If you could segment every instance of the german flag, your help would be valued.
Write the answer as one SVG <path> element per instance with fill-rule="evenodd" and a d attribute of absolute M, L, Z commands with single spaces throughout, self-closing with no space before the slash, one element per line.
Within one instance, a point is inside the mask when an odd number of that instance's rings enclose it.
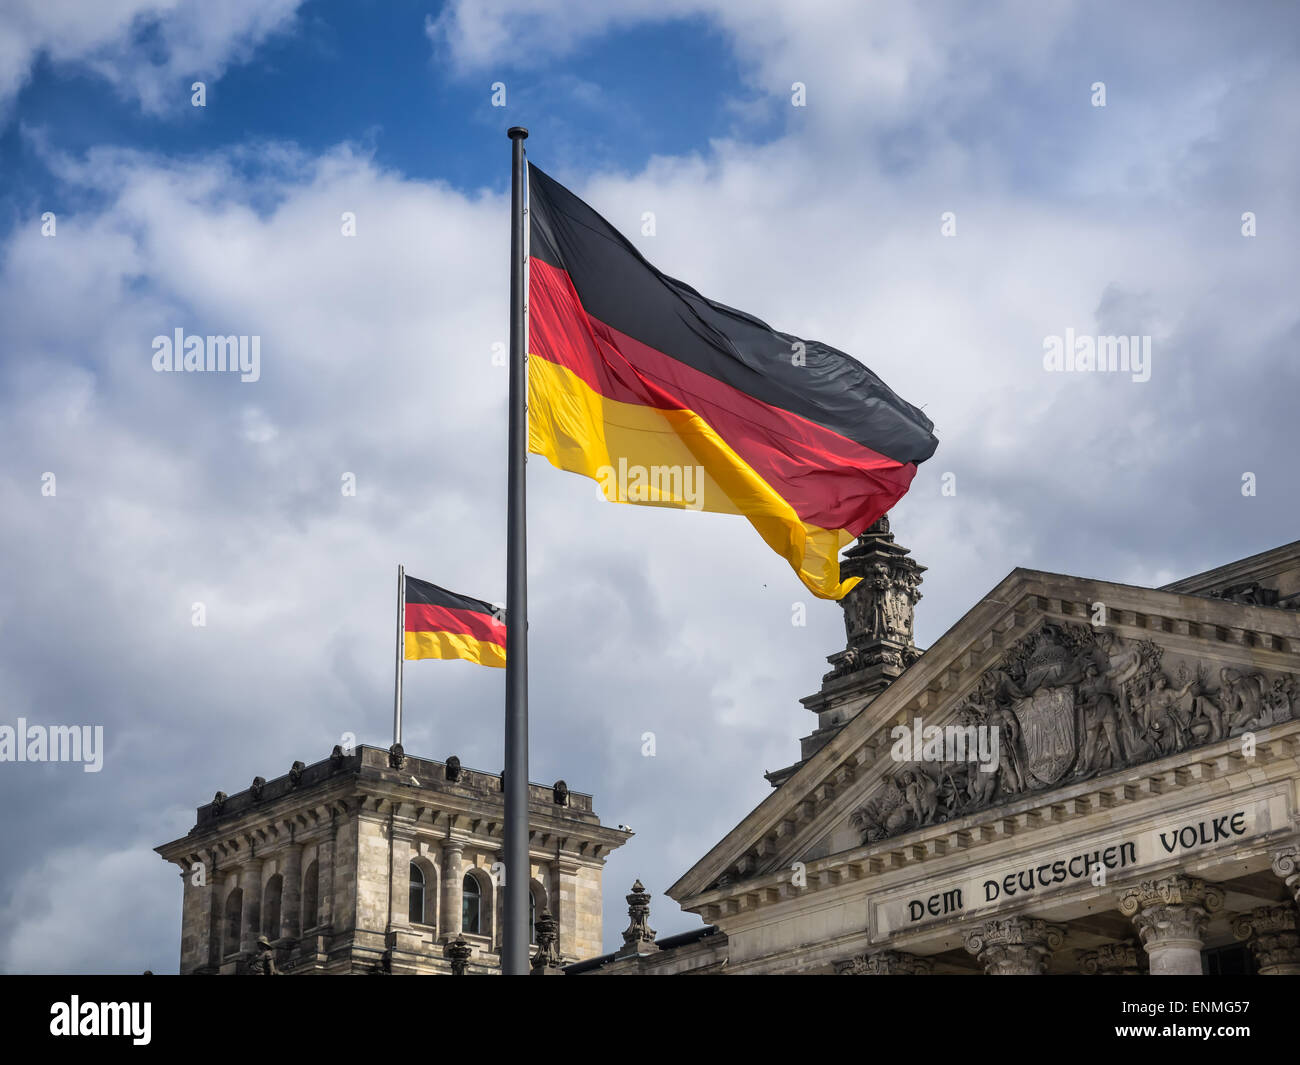
<path fill-rule="evenodd" d="M 499 617 L 498 611 L 489 603 L 457 594 L 422 580 L 407 576 L 405 580 L 404 659 L 409 660 L 435 658 L 444 659 L 461 658 L 486 666 L 501 667 L 506 666 L 506 625 Z"/>
<path fill-rule="evenodd" d="M 559 468 L 597 479 L 607 500 L 743 514 L 816 596 L 839 600 L 859 579 L 840 581 L 838 551 L 890 509 L 907 490 L 919 464 L 938 446 L 930 419 L 894 394 L 873 372 L 840 350 L 775 331 L 753 316 L 719 304 L 653 268 L 621 234 L 575 195 L 529 164 L 529 448 Z"/>

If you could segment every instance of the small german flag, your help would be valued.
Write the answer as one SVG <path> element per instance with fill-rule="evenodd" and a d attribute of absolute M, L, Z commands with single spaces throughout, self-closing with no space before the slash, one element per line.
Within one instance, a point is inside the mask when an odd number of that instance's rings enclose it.
<path fill-rule="evenodd" d="M 917 468 L 937 447 L 930 420 L 855 359 L 827 345 L 777 332 L 756 318 L 713 301 L 652 267 L 622 235 L 577 196 L 529 164 L 529 450 L 543 455 L 556 467 L 596 479 L 609 501 L 687 508 L 744 515 L 817 597 L 839 599 L 860 579 L 839 580 L 839 550 L 889 510 L 908 489 Z"/>
<path fill-rule="evenodd" d="M 460 658 L 483 665 L 504 668 L 506 664 L 506 626 L 501 617 L 503 613 L 489 603 L 457 594 L 425 581 L 405 576 L 404 655 L 405 660 Z"/>

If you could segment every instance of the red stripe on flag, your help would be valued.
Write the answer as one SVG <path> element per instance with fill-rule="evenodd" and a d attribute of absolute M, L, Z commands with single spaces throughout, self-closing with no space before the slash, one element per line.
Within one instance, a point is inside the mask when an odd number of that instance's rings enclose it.
<path fill-rule="evenodd" d="M 605 398 L 663 409 L 688 409 L 701 416 L 742 459 L 788 502 L 802 521 L 827 529 L 845 529 L 856 536 L 865 530 L 905 494 L 917 470 L 913 463 L 902 464 L 799 416 L 771 406 L 601 322 L 587 313 L 567 273 L 534 257 L 530 261 L 530 353 L 569 369 Z"/>
<path fill-rule="evenodd" d="M 405 632 L 445 632 L 466 634 L 487 642 L 506 646 L 506 625 L 490 615 L 472 611 L 458 610 L 424 604 L 408 603 L 406 607 Z"/>

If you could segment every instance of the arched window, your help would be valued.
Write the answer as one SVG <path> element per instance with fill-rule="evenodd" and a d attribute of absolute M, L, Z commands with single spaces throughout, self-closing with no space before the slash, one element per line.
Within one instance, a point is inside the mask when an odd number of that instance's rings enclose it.
<path fill-rule="evenodd" d="M 412 861 L 410 865 L 409 907 L 408 919 L 411 923 L 426 924 L 425 907 L 425 876 L 419 865 Z"/>
<path fill-rule="evenodd" d="M 243 894 L 242 889 L 235 887 L 226 898 L 224 914 L 224 933 L 223 954 L 227 956 L 238 952 L 240 947 Z"/>
<path fill-rule="evenodd" d="M 302 928 L 304 932 L 316 927 L 318 923 L 318 908 L 319 874 L 317 861 L 312 861 L 304 874 L 303 886 L 301 898 L 302 910 Z"/>
<path fill-rule="evenodd" d="M 263 918 L 263 933 L 268 939 L 273 941 L 279 938 L 280 934 L 283 878 L 279 873 L 268 880 L 264 889 L 262 910 Z"/>
<path fill-rule="evenodd" d="M 482 890 L 477 880 L 472 874 L 466 874 L 463 881 L 462 902 L 462 932 L 469 934 L 478 935 L 482 934 L 481 919 Z"/>

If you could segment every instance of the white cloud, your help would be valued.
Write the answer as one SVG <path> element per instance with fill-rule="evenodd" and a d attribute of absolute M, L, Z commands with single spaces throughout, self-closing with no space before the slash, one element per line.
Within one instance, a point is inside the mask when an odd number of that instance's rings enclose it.
<path fill-rule="evenodd" d="M 32 68 L 43 54 L 58 66 L 88 69 L 106 80 L 122 95 L 137 100 L 145 111 L 156 114 L 189 102 L 191 84 L 196 80 L 213 82 L 233 63 L 243 63 L 269 35 L 287 29 L 301 0 L 224 0 L 220 4 L 192 0 L 96 0 L 95 4 L 72 0 L 8 0 L 0 12 L 0 115 L 31 76 Z"/>

